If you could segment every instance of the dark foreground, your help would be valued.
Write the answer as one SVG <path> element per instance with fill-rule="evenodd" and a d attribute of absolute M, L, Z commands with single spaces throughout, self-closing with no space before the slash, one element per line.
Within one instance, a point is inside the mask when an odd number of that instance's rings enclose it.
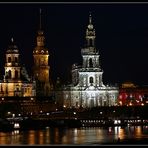
<path fill-rule="evenodd" d="M 148 145 L 148 138 L 139 139 L 137 138 L 135 139 L 130 139 L 118 140 L 120 139 L 115 140 L 111 143 L 112 142 L 107 143 L 103 143 L 103 144 L 108 145 L 115 145 L 113 144 L 118 145 Z"/>

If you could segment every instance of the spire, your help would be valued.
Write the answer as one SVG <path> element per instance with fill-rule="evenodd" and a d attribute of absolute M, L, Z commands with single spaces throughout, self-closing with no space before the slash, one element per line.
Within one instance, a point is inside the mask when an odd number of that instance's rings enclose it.
<path fill-rule="evenodd" d="M 37 46 L 44 46 L 44 39 L 45 39 L 43 30 L 42 29 L 42 23 L 41 19 L 42 11 L 40 7 L 39 11 L 39 15 L 40 13 L 39 18 L 39 28 L 37 38 Z"/>
<path fill-rule="evenodd" d="M 92 24 L 92 21 L 91 12 L 88 13 L 90 13 L 89 16 L 89 24 Z"/>
<path fill-rule="evenodd" d="M 11 43 L 14 43 L 14 40 L 12 36 L 11 41 Z"/>
<path fill-rule="evenodd" d="M 91 13 L 90 11 L 89 17 L 89 21 L 88 28 L 89 30 L 93 30 L 92 18 Z"/>
<path fill-rule="evenodd" d="M 39 13 L 40 13 L 39 24 L 39 28 L 41 31 L 41 11 L 42 13 L 41 7 Z"/>
<path fill-rule="evenodd" d="M 92 23 L 92 16 L 90 11 L 89 14 L 89 24 L 87 25 L 86 34 L 87 47 L 93 47 L 94 49 L 95 45 L 95 37 L 96 39 L 95 31 L 94 27 Z"/>

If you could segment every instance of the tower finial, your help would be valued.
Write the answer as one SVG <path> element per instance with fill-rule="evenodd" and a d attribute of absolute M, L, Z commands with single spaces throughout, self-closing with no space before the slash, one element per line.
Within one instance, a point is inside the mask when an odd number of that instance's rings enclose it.
<path fill-rule="evenodd" d="M 89 12 L 89 24 L 92 24 L 92 19 L 91 12 Z"/>
<path fill-rule="evenodd" d="M 13 36 L 11 39 L 12 44 L 14 41 Z"/>
<path fill-rule="evenodd" d="M 39 26 L 40 24 L 39 28 L 41 31 L 41 11 L 42 11 L 40 7 L 40 19 L 39 22 L 40 20 L 39 24 L 40 22 Z"/>

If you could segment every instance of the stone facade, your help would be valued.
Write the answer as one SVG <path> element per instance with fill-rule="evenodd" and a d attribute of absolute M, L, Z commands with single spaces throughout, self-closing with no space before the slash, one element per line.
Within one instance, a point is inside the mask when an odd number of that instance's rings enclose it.
<path fill-rule="evenodd" d="M 103 73 L 102 69 L 101 69 L 99 60 L 100 54 L 99 56 L 99 51 L 96 50 L 95 44 L 95 40 L 96 36 L 94 27 L 92 23 L 92 18 L 90 14 L 89 19 L 89 23 L 86 30 L 86 41 L 87 43 L 85 48 L 81 49 L 81 53 L 83 61 L 82 67 L 80 64 L 80 66 L 75 64 L 72 65 L 72 84 L 68 85 L 62 87 L 62 90 L 56 92 L 57 103 L 60 99 L 60 103 L 65 107 L 77 107 L 75 108 L 81 107 L 88 108 L 86 107 L 106 106 L 113 106 L 117 104 L 117 100 L 118 94 L 119 92 L 118 87 L 112 86 L 105 86 L 102 79 Z"/>

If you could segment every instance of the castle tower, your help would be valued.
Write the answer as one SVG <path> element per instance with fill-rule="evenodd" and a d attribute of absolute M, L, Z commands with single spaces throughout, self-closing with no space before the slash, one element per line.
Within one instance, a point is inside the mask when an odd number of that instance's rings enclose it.
<path fill-rule="evenodd" d="M 6 53 L 6 57 L 5 70 L 5 74 L 4 79 L 8 81 L 9 82 L 14 82 L 20 80 L 20 78 L 21 72 L 20 74 L 21 69 L 19 59 L 19 52 L 18 48 L 14 43 L 13 37 L 11 40 L 11 44 L 9 45 L 7 50 Z"/>
<path fill-rule="evenodd" d="M 44 32 L 41 27 L 41 9 L 40 11 L 40 25 L 37 35 L 37 39 L 36 37 L 37 44 L 34 50 L 33 51 L 34 63 L 33 70 L 33 74 L 37 84 L 37 96 L 48 96 L 50 95 L 50 91 L 51 87 L 50 89 L 49 74 L 50 66 L 48 64 L 48 59 L 49 55 L 48 50 L 49 49 L 45 48 L 45 39 Z"/>

